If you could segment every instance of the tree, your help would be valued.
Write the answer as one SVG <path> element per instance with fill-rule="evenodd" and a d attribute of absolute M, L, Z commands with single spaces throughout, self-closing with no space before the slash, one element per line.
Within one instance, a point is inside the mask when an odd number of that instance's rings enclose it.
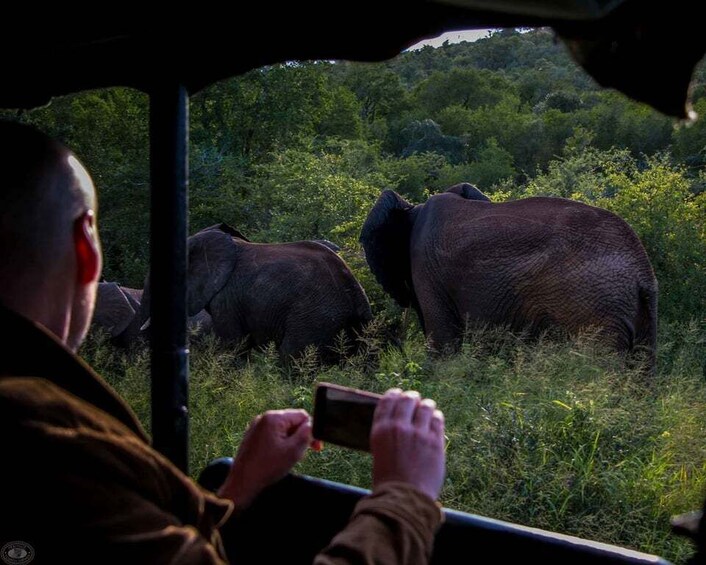
<path fill-rule="evenodd" d="M 442 109 L 437 115 L 437 121 L 445 135 L 460 136 L 469 132 L 473 124 L 473 111 L 460 105 L 454 104 Z"/>
<path fill-rule="evenodd" d="M 431 152 L 414 154 L 402 159 L 392 158 L 383 163 L 383 169 L 389 180 L 388 186 L 413 201 L 422 202 L 426 199 L 426 194 L 429 188 L 439 186 L 439 179 L 445 169 L 450 166 L 446 159 L 441 155 Z"/>
<path fill-rule="evenodd" d="M 445 135 L 441 132 L 441 128 L 432 120 L 429 119 L 421 121 L 412 121 L 401 133 L 407 141 L 407 145 L 403 150 L 401 156 L 404 158 L 417 153 L 435 153 L 442 155 L 452 163 L 460 163 L 464 158 L 464 144 L 463 140 L 457 137 Z"/>
<path fill-rule="evenodd" d="M 197 145 L 208 145 L 215 148 L 219 153 L 234 153 L 255 161 L 266 159 L 272 150 L 289 146 L 301 146 L 315 134 L 320 124 L 327 120 L 330 125 L 331 109 L 335 96 L 340 103 L 345 95 L 337 89 L 331 89 L 329 77 L 325 71 L 331 65 L 324 63 L 293 63 L 264 67 L 215 85 L 194 97 L 192 104 L 194 125 L 191 139 Z"/>
<path fill-rule="evenodd" d="M 109 280 L 117 280 L 126 285 L 141 286 L 147 269 L 149 248 L 147 244 L 149 224 L 148 115 L 147 95 L 124 87 L 76 94 L 56 99 L 48 106 L 25 114 L 25 120 L 36 125 L 71 148 L 86 165 L 94 180 L 100 199 L 98 218 L 105 260 L 103 274 Z"/>
<path fill-rule="evenodd" d="M 672 136 L 673 148 L 674 155 L 676 159 L 684 163 L 689 167 L 703 169 L 706 164 L 706 118 L 706 98 L 701 98 L 695 102 L 694 109 L 700 117 L 696 122 L 674 129 Z"/>
<path fill-rule="evenodd" d="M 415 97 L 419 105 L 432 117 L 448 106 L 456 105 L 466 109 L 474 109 L 484 106 L 491 106 L 496 104 L 507 95 L 511 95 L 515 89 L 514 85 L 501 75 L 490 71 L 470 68 L 453 68 L 449 73 L 436 72 L 427 79 L 418 85 L 415 91 Z"/>
<path fill-rule="evenodd" d="M 316 135 L 354 139 L 361 138 L 363 133 L 362 112 L 361 105 L 354 93 L 344 86 L 332 87 L 327 102 L 323 109 L 320 121 L 316 126 Z"/>
<path fill-rule="evenodd" d="M 386 118 L 393 115 L 398 115 L 408 107 L 408 96 L 397 74 L 379 65 L 356 63 L 350 63 L 345 66 L 345 73 L 343 77 L 343 84 L 349 88 L 358 98 L 361 108 L 361 118 L 368 123 L 372 123 L 381 118 Z"/>
<path fill-rule="evenodd" d="M 364 179 L 356 178 L 347 171 L 345 160 L 339 155 L 324 153 L 318 155 L 305 151 L 289 149 L 274 155 L 271 161 L 256 168 L 256 177 L 251 180 L 257 186 L 250 201 L 251 213 L 258 218 L 259 231 L 256 235 L 259 240 L 277 242 L 321 238 L 330 239 L 338 244 L 352 249 L 357 248 L 357 238 L 368 211 L 379 195 L 379 188 L 370 184 Z"/>
<path fill-rule="evenodd" d="M 672 124 L 670 120 L 645 105 L 634 102 L 621 94 L 610 92 L 595 93 L 593 107 L 585 111 L 575 112 L 577 122 L 595 133 L 595 146 L 602 149 L 609 149 L 614 146 L 629 148 L 635 157 L 642 154 L 650 155 L 667 148 L 670 142 L 672 133 Z"/>

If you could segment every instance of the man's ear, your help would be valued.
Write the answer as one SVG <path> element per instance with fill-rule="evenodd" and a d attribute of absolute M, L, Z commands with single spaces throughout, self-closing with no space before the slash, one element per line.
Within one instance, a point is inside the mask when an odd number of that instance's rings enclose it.
<path fill-rule="evenodd" d="M 92 210 L 87 210 L 80 215 L 74 222 L 74 243 L 76 255 L 77 273 L 77 280 L 78 284 L 85 285 L 97 281 L 100 275 L 102 265 L 100 247 L 95 222 L 94 214 Z"/>

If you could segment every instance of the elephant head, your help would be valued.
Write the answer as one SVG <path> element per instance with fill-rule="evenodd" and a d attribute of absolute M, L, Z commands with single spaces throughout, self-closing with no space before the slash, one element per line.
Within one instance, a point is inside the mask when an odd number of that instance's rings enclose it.
<path fill-rule="evenodd" d="M 412 284 L 409 245 L 409 241 L 413 224 L 413 214 L 415 207 L 392 190 L 385 190 L 380 196 L 367 218 L 361 231 L 360 240 L 364 248 L 367 261 L 373 273 L 385 291 L 393 297 L 400 306 L 405 307 L 417 304 Z"/>
<path fill-rule="evenodd" d="M 238 248 L 234 243 L 234 239 L 249 241 L 242 233 L 226 224 L 218 224 L 202 230 L 188 239 L 187 303 L 188 315 L 193 316 L 203 310 L 208 310 L 209 304 L 213 297 L 223 288 L 230 278 L 234 270 L 238 253 Z"/>
<path fill-rule="evenodd" d="M 367 261 L 373 273 L 386 292 L 402 307 L 413 306 L 418 313 L 423 326 L 424 324 L 412 281 L 410 250 L 410 241 L 415 220 L 418 212 L 424 205 L 413 206 L 393 190 L 385 190 L 378 199 L 368 216 L 361 231 L 360 240 L 364 248 Z M 467 200 L 490 202 L 489 198 L 476 187 L 468 183 L 460 183 L 449 188 L 446 192 L 456 194 Z"/>
<path fill-rule="evenodd" d="M 221 223 L 204 229 L 188 238 L 187 305 L 187 315 L 205 330 L 210 330 L 211 324 L 208 308 L 210 302 L 228 281 L 234 269 L 238 250 L 233 239 L 249 241 L 241 232 L 225 223 Z M 147 329 L 149 325 L 152 291 L 148 276 L 145 282 L 145 288 L 138 321 L 133 327 L 139 332 Z"/>

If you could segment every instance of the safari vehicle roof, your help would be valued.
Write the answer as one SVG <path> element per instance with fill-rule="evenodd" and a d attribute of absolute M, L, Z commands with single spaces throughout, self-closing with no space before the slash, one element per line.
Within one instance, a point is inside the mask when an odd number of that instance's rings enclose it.
<path fill-rule="evenodd" d="M 251 2 L 225 7 L 223 2 L 205 0 L 182 9 L 146 10 L 144 3 L 129 0 L 120 4 L 94 5 L 80 10 L 62 3 L 38 10 L 35 4 L 26 2 L 3 8 L 4 29 L 0 41 L 3 63 L 0 108 L 26 108 L 44 104 L 52 97 L 86 89 L 113 86 L 130 86 L 149 92 L 165 81 L 178 80 L 191 94 L 215 81 L 265 65 L 291 60 L 338 59 L 377 61 L 389 58 L 423 38 L 458 29 L 521 26 L 551 26 L 568 45 L 575 59 L 604 86 L 614 87 L 679 119 L 687 116 L 688 85 L 693 68 L 706 50 L 706 34 L 700 33 L 702 2 L 637 0 L 362 0 L 347 3 L 303 2 Z"/>

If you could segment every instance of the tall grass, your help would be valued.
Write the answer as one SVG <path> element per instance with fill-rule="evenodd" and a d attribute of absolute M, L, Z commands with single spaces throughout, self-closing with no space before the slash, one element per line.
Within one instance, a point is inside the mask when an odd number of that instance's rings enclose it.
<path fill-rule="evenodd" d="M 669 516 L 700 507 L 706 488 L 706 389 L 703 372 L 706 326 L 693 322 L 661 327 L 658 375 L 649 378 L 638 369 L 627 369 L 620 357 L 602 350 L 589 334 L 572 341 L 541 340 L 529 343 L 504 332 L 487 330 L 468 333 L 459 354 L 436 360 L 430 359 L 422 335 L 410 328 L 401 348 L 384 348 L 374 336 L 368 336 L 367 350 L 335 367 L 320 367 L 311 351 L 289 367 L 282 368 L 273 349 L 238 357 L 215 339 L 204 339 L 192 345 L 190 395 L 191 469 L 196 474 L 211 458 L 234 453 L 250 419 L 263 410 L 290 406 L 311 409 L 314 384 L 322 380 L 381 392 L 393 386 L 416 390 L 435 399 L 446 414 L 448 471 L 441 502 L 452 508 L 638 549 L 680 562 L 692 553 L 691 544 L 670 534 Z M 128 354 L 111 348 L 101 337 L 92 337 L 82 352 L 132 406 L 149 428 L 148 354 L 142 350 Z M 371 467 L 370 456 L 329 445 L 320 453 L 310 453 L 296 471 L 369 488 Z"/>

